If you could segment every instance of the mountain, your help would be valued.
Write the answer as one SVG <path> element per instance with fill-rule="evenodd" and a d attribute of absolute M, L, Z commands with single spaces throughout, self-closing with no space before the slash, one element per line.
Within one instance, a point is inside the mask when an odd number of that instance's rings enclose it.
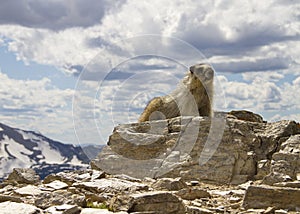
<path fill-rule="evenodd" d="M 41 134 L 31 131 L 27 131 L 10 127 L 4 124 L 0 123 L 0 181 L 4 178 L 15 168 L 33 168 L 42 179 L 49 174 L 62 171 L 84 169 L 88 167 L 88 164 L 93 154 L 88 151 L 94 151 L 95 154 L 100 151 L 101 147 L 97 146 L 81 147 L 68 144 L 64 144 L 46 137 Z M 87 150 L 87 154 L 85 150 Z"/>

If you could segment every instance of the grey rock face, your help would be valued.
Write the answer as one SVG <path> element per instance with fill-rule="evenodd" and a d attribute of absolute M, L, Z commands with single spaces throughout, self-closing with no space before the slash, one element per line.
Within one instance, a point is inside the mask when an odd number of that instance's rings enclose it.
<path fill-rule="evenodd" d="M 130 195 L 118 196 L 112 199 L 111 208 L 114 211 L 128 211 L 129 213 L 136 212 L 151 212 L 159 214 L 180 214 L 185 212 L 185 207 L 182 201 L 177 197 L 171 193 L 162 191 L 153 191 L 155 192 L 142 193 L 132 194 Z"/>
<path fill-rule="evenodd" d="M 0 210 L 2 214 L 15 214 L 19 213 L 26 214 L 41 214 L 43 213 L 42 210 L 32 205 L 21 203 L 19 203 L 7 201 L 7 202 L 0 203 Z"/>
<path fill-rule="evenodd" d="M 300 208 L 300 174 L 299 165 L 300 125 L 293 121 L 282 121 L 271 123 L 262 122 L 257 116 L 247 112 L 235 112 L 234 116 L 230 115 L 222 122 L 222 114 L 214 119 L 195 117 L 173 118 L 169 120 L 135 124 L 121 125 L 116 127 L 108 145 L 92 164 L 97 170 L 81 170 L 52 174 L 46 177 L 44 181 L 40 182 L 31 170 L 17 169 L 9 176 L 10 180 L 0 183 L 0 213 L 81 213 L 158 214 L 172 213 L 176 214 L 215 213 L 297 213 Z"/>
<path fill-rule="evenodd" d="M 154 189 L 167 190 L 171 191 L 183 189 L 183 188 L 187 188 L 187 184 L 184 182 L 183 182 L 181 178 L 174 178 L 176 179 L 168 178 L 160 178 L 162 179 L 158 179 L 152 186 Z"/>
<path fill-rule="evenodd" d="M 262 179 L 272 171 L 279 172 L 280 167 L 290 163 L 288 168 L 292 172 L 283 172 L 288 176 L 295 179 L 299 164 L 299 144 L 295 143 L 298 139 L 295 135 L 289 140 L 290 136 L 300 133 L 300 126 L 293 121 L 282 121 L 271 123 L 264 123 L 259 115 L 248 112 L 235 112 L 225 118 L 218 118 L 212 119 L 200 117 L 179 117 L 168 120 L 120 125 L 115 128 L 109 140 L 108 144 L 93 162 L 92 166 L 113 174 L 126 174 L 133 177 L 150 177 L 154 178 L 165 177 L 175 178 L 180 177 L 184 180 L 197 180 L 228 184 L 241 184 L 250 179 Z M 275 179 L 272 183 L 281 181 Z M 270 164 L 271 160 L 277 163 Z"/>
<path fill-rule="evenodd" d="M 116 193 L 126 191 L 124 190 L 131 191 L 146 190 L 148 187 L 146 185 L 135 182 L 125 181 L 127 180 L 122 180 L 114 178 L 102 178 L 104 179 L 100 179 L 93 181 L 76 183 L 72 185 L 75 187 L 80 187 L 80 188 L 88 190 L 92 192 L 99 193 L 103 192 Z"/>
<path fill-rule="evenodd" d="M 270 169 L 270 173 L 264 178 L 263 182 L 266 184 L 273 184 L 275 183 L 296 180 L 297 178 L 297 174 L 300 174 L 300 135 L 295 135 L 290 137 L 284 142 L 279 146 L 279 151 L 273 154 L 272 159 L 272 163 Z"/>
<path fill-rule="evenodd" d="M 300 206 L 300 189 L 292 188 L 276 187 L 260 185 L 261 186 L 251 186 L 247 189 L 243 202 L 243 206 L 246 208 L 263 208 L 274 207 L 278 209 L 282 208 L 284 209 L 295 210 L 299 208 Z"/>
<path fill-rule="evenodd" d="M 263 123 L 264 122 L 262 116 L 259 115 L 248 111 L 243 110 L 241 111 L 232 111 L 228 113 L 230 115 L 236 118 L 237 119 L 238 119 L 251 122 Z"/>
<path fill-rule="evenodd" d="M 27 169 L 19 168 L 15 168 L 11 174 L 9 175 L 7 180 L 5 181 L 8 182 L 16 182 L 20 184 L 34 184 L 39 182 L 40 180 L 39 176 L 36 173 L 33 169 Z"/>

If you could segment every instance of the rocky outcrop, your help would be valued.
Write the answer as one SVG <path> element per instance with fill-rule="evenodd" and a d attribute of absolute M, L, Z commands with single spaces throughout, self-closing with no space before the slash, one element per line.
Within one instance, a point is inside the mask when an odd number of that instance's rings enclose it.
<path fill-rule="evenodd" d="M 251 186 L 247 189 L 243 202 L 243 206 L 246 208 L 263 208 L 274 207 L 278 209 L 280 208 L 284 208 L 290 210 L 296 210 L 298 211 L 300 207 L 300 189 L 298 188 L 278 187 L 274 187 L 262 185 L 258 185 L 260 186 Z"/>
<path fill-rule="evenodd" d="M 142 193 L 138 193 L 127 195 L 119 195 L 113 198 L 110 208 L 114 211 L 125 211 L 130 213 L 135 212 L 140 212 L 142 213 L 147 212 L 161 214 L 176 214 L 185 213 L 185 207 L 182 201 L 178 197 L 173 194 L 169 192 L 159 191 L 152 191 L 150 192 Z"/>
<path fill-rule="evenodd" d="M 261 185 L 259 181 L 244 183 L 246 184 L 232 186 L 207 183 L 199 181 L 186 182 L 179 178 L 159 178 L 155 179 L 149 178 L 140 179 L 134 178 L 124 175 L 112 175 L 106 174 L 97 178 L 87 177 L 83 180 L 65 183 L 63 179 L 69 175 L 79 178 L 83 171 L 74 171 L 67 173 L 64 172 L 57 176 L 57 180 L 47 182 L 43 181 L 36 184 L 2 183 L 0 190 L 0 203 L 1 213 L 19 213 L 78 214 L 85 214 L 102 213 L 106 214 L 115 213 L 123 214 L 132 213 L 152 213 L 156 214 L 163 213 L 185 214 L 204 213 L 263 213 L 271 208 L 276 212 L 282 209 L 293 211 L 298 210 L 300 206 L 299 201 L 300 181 L 286 182 L 278 186 Z M 85 173 L 90 175 L 103 173 L 88 169 Z"/>
<path fill-rule="evenodd" d="M 293 121 L 282 121 L 270 123 L 264 122 L 261 116 L 245 111 L 234 111 L 225 116 L 216 117 L 212 119 L 200 117 L 181 117 L 160 121 L 120 125 L 115 128 L 109 140 L 108 144 L 91 164 L 94 169 L 100 169 L 113 174 L 123 173 L 135 177 L 150 177 L 154 178 L 167 177 L 181 177 L 184 181 L 198 180 L 226 184 L 238 184 L 255 179 L 264 179 L 264 183 L 269 184 L 290 179 L 295 180 L 299 167 L 299 139 L 300 129 L 299 124 Z"/>
<path fill-rule="evenodd" d="M 27 169 L 19 168 L 15 168 L 11 174 L 8 177 L 6 181 L 7 182 L 14 182 L 22 184 L 35 184 L 39 182 L 40 180 L 40 178 L 33 169 Z"/>
<path fill-rule="evenodd" d="M 300 151 L 300 125 L 293 121 L 282 121 L 271 123 L 264 122 L 259 116 L 246 112 L 234 112 L 229 115 L 220 114 L 214 119 L 195 117 L 174 118 L 169 120 L 123 125 L 116 127 L 109 141 L 108 145 L 91 164 L 93 169 L 64 172 L 49 175 L 43 180 L 39 180 L 33 170 L 17 169 L 0 185 L 0 213 L 10 213 L 89 214 L 100 213 L 108 214 L 115 213 L 153 214 L 166 213 L 180 214 L 211 213 L 295 213 L 300 210 L 300 171 L 299 167 Z"/>
<path fill-rule="evenodd" d="M 272 161 L 270 165 L 270 172 L 264 178 L 263 183 L 268 184 L 272 184 L 276 185 L 276 183 L 295 180 L 297 179 L 297 175 L 300 176 L 300 135 L 295 135 L 290 137 L 284 142 L 279 146 L 279 151 L 274 153 L 272 157 Z"/>

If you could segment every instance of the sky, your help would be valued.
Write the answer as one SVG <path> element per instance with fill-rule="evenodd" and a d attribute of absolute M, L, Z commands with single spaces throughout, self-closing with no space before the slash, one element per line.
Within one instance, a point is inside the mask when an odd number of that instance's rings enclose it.
<path fill-rule="evenodd" d="M 298 94 L 300 90 L 300 2 L 296 0 L 267 0 L 263 1 L 213 0 L 198 1 L 186 0 L 154 0 L 150 1 L 126 0 L 111 1 L 107 0 L 11 0 L 0 3 L 0 122 L 23 129 L 36 131 L 56 140 L 74 144 L 105 144 L 114 126 L 119 124 L 136 122 L 145 105 L 154 96 L 166 95 L 172 91 L 185 74 L 189 66 L 201 62 L 210 63 L 215 70 L 215 92 L 214 107 L 216 111 L 248 110 L 262 115 L 265 120 L 272 121 L 287 119 L 300 121 L 300 100 Z"/>

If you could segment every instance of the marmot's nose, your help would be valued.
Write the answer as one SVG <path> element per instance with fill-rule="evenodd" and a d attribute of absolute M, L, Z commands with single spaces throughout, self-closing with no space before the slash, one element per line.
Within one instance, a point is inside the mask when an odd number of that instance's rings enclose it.
<path fill-rule="evenodd" d="M 190 67 L 189 70 L 191 73 L 194 73 L 195 67 L 197 65 L 194 65 Z"/>

